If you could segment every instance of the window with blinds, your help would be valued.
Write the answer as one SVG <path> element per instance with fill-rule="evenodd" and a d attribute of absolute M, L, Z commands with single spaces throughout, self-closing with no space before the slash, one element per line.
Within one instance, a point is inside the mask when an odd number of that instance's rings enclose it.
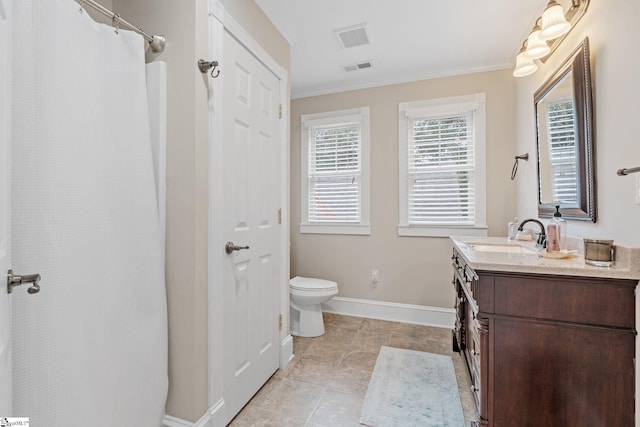
<path fill-rule="evenodd" d="M 359 123 L 347 123 L 326 126 L 312 127 L 308 128 L 309 153 L 308 184 L 309 188 L 308 207 L 308 222 L 360 222 L 360 167 L 361 163 L 360 156 L 361 131 Z"/>
<path fill-rule="evenodd" d="M 573 100 L 568 99 L 547 102 L 547 130 L 549 141 L 549 157 L 552 176 L 552 193 L 554 201 L 566 203 L 577 202 L 578 189 L 577 174 L 577 155 L 575 121 Z"/>
<path fill-rule="evenodd" d="M 439 224 L 473 225 L 475 221 L 475 211 L 474 172 L 475 168 L 474 149 L 473 117 L 471 113 L 440 118 L 419 118 L 410 120 L 408 164 L 408 224 L 428 225 Z"/>
<path fill-rule="evenodd" d="M 485 94 L 479 94 L 404 103 L 399 104 L 399 224 L 398 235 L 417 236 L 447 236 L 457 233 L 469 235 L 486 235 L 486 178 L 485 155 Z"/>
<path fill-rule="evenodd" d="M 300 232 L 305 233 L 350 234 L 369 234 L 369 107 L 305 115 L 301 117 L 301 221 Z"/>

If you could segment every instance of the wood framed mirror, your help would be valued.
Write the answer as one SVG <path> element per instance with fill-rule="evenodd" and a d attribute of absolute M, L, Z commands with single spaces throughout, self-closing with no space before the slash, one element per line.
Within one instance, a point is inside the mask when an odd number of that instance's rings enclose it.
<path fill-rule="evenodd" d="M 563 218 L 596 222 L 596 202 L 593 113 L 589 44 L 587 37 L 551 77 L 534 93 L 538 163 L 538 217 L 551 217 L 555 211 L 555 206 L 559 204 Z"/>

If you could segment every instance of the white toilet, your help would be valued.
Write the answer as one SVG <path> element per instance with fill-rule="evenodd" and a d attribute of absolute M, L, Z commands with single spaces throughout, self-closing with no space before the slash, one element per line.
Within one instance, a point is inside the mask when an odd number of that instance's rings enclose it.
<path fill-rule="evenodd" d="M 321 304 L 329 300 L 339 293 L 337 283 L 332 281 L 314 278 L 309 278 L 297 276 L 290 280 L 290 302 L 291 324 L 291 334 L 296 336 L 307 337 L 314 337 L 323 335 L 325 331 L 322 313 Z"/>

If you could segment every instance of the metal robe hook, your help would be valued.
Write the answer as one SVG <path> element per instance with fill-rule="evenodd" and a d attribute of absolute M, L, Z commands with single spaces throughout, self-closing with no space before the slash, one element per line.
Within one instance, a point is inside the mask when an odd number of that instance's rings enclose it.
<path fill-rule="evenodd" d="M 115 33 L 118 34 L 119 34 L 120 16 L 119 14 L 115 13 L 112 19 L 112 24 L 115 28 Z"/>
<path fill-rule="evenodd" d="M 218 61 L 206 61 L 202 59 L 198 60 L 198 65 L 199 69 L 202 73 L 206 73 L 209 69 L 211 69 L 211 73 L 210 73 L 212 78 L 216 78 L 220 75 L 220 70 L 217 70 L 217 74 L 216 72 L 214 76 L 214 73 L 219 65 Z"/>

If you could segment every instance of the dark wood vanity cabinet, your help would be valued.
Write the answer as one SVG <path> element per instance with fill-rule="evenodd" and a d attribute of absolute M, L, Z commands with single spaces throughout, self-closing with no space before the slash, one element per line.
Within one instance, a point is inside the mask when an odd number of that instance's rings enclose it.
<path fill-rule="evenodd" d="M 473 271 L 454 248 L 453 262 L 456 293 L 456 323 L 454 331 L 454 349 L 463 353 L 469 372 L 481 426 L 503 427 L 520 426 L 595 427 L 634 426 L 635 394 L 635 289 L 637 282 L 633 280 L 488 271 Z"/>

